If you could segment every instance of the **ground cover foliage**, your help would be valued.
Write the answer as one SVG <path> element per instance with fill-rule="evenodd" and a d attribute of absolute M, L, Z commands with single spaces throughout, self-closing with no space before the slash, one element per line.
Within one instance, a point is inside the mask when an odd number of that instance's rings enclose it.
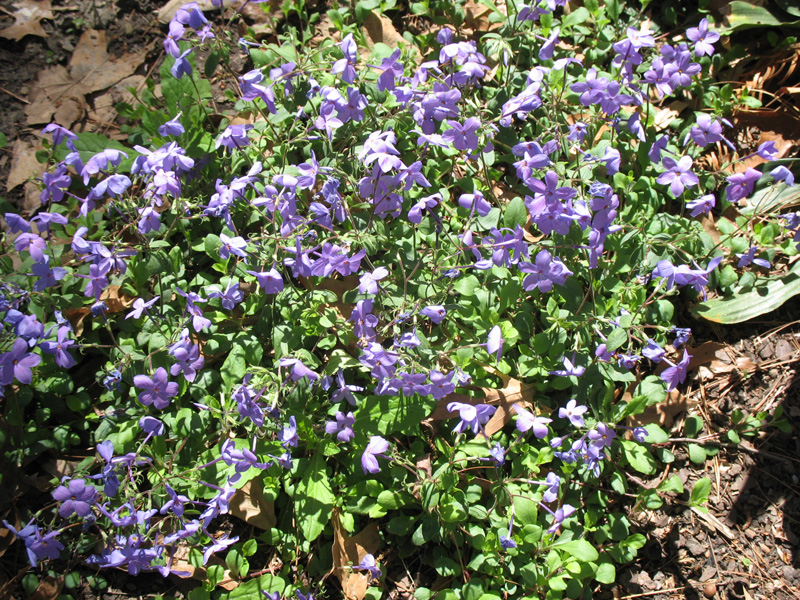
<path fill-rule="evenodd" d="M 676 305 L 727 323 L 746 319 L 795 294 L 798 215 L 780 213 L 794 186 L 792 171 L 779 162 L 736 173 L 705 158 L 722 145 L 729 146 L 725 117 L 744 98 L 707 78 L 725 63 L 706 19 L 670 41 L 616 4 L 487 6 L 492 31 L 470 40 L 461 32 L 465 15 L 458 5 L 430 2 L 410 6 L 436 25 L 396 48 L 369 42 L 359 25 L 369 13 L 393 8 L 370 2 L 328 11 L 340 39 L 309 45 L 313 30 L 302 5 L 283 5 L 297 20 L 274 45 L 239 37 L 233 25 L 212 26 L 195 6 L 185 5 L 170 21 L 160 82 L 117 109 L 127 120 L 128 145 L 50 125 L 39 213 L 22 216 L 8 211 L 4 270 L 1 381 L 4 397 L 3 458 L 21 472 L 43 453 L 95 448 L 69 475 L 51 480 L 46 496 L 5 524 L 34 569 L 64 560 L 98 569 L 116 567 L 203 580 L 191 597 L 379 597 L 397 587 L 391 573 L 413 558 L 429 566 L 428 577 L 407 590 L 417 598 L 580 598 L 615 580 L 617 567 L 631 561 L 646 539 L 631 526 L 629 511 L 656 507 L 674 494 L 700 510 L 712 486 L 706 478 L 687 491 L 675 476 L 650 489 L 635 483 L 671 463 L 667 433 L 654 423 L 638 427 L 635 417 L 685 381 L 692 355 L 685 349 L 692 332 L 674 327 Z M 253 66 L 224 97 L 214 97 L 210 80 L 242 52 Z M 766 415 L 734 414 L 727 441 L 756 433 Z M 697 112 L 678 118 L 660 106 L 673 95 L 691 103 Z M 716 240 L 702 227 L 703 214 L 737 206 L 716 221 L 722 235 Z M 226 514 L 250 524 L 240 532 L 223 532 Z M 715 448 L 692 443 L 691 460 L 701 463 Z M 767 143 L 756 154 L 771 161 L 775 149 Z"/>

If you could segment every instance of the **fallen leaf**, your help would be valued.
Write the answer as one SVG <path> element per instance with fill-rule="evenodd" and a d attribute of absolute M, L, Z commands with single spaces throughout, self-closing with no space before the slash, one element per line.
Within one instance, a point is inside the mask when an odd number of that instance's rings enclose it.
<path fill-rule="evenodd" d="M 59 596 L 63 585 L 63 578 L 58 578 L 50 576 L 47 576 L 42 579 L 34 592 L 29 598 L 29 600 L 53 600 Z"/>
<path fill-rule="evenodd" d="M 117 116 L 116 105 L 121 102 L 135 104 L 135 98 L 128 88 L 138 89 L 146 79 L 143 75 L 132 75 L 111 86 L 106 92 L 94 98 L 93 103 L 94 109 L 89 111 L 86 120 L 93 125 L 95 130 L 102 129 L 110 139 L 127 140 L 129 135 L 120 132 L 114 124 L 114 120 Z M 56 114 L 56 122 L 61 122 Z M 115 129 L 109 132 L 109 128 Z"/>
<path fill-rule="evenodd" d="M 474 0 L 467 0 L 464 4 L 465 17 L 464 26 L 474 32 L 488 32 L 498 29 L 502 26 L 502 22 L 490 22 L 490 17 L 494 11 L 489 7 L 481 3 Z M 499 12 L 505 15 L 507 11 L 505 4 L 502 0 L 496 5 Z"/>
<path fill-rule="evenodd" d="M 666 429 L 670 429 L 676 416 L 688 409 L 688 402 L 686 397 L 676 389 L 668 393 L 665 401 L 653 405 L 647 406 L 643 412 L 629 418 L 631 427 L 642 426 L 649 424 L 657 424 Z M 626 401 L 631 399 L 630 393 L 626 392 L 623 397 Z"/>
<path fill-rule="evenodd" d="M 503 385 L 501 389 L 486 388 L 475 386 L 466 386 L 467 388 L 482 392 L 484 397 L 473 397 L 455 393 L 450 394 L 442 399 L 428 418 L 427 422 L 442 420 L 456 417 L 458 413 L 449 411 L 445 408 L 451 402 L 459 402 L 472 405 L 481 404 L 488 404 L 496 406 L 497 410 L 484 427 L 485 434 L 490 437 L 505 426 L 511 419 L 515 413 L 512 409 L 513 404 L 518 404 L 523 407 L 530 408 L 534 406 L 533 400 L 535 386 L 520 381 L 502 373 L 487 365 L 483 365 L 485 369 L 500 378 Z M 549 414 L 549 409 L 540 406 L 540 411 Z"/>
<path fill-rule="evenodd" d="M 109 285 L 102 293 L 99 300 L 105 302 L 108 308 L 107 312 L 112 313 L 117 313 L 126 310 L 132 306 L 136 298 L 120 292 L 120 285 Z M 87 306 L 64 309 L 63 316 L 69 320 L 77 337 L 83 333 L 83 322 L 86 317 L 91 314 L 91 309 Z"/>
<path fill-rule="evenodd" d="M 108 39 L 105 31 L 87 30 L 82 35 L 73 54 L 68 68 L 58 65 L 42 71 L 31 89 L 30 104 L 25 108 L 29 124 L 48 123 L 58 114 L 59 118 L 66 119 L 58 124 L 69 128 L 74 122 L 67 122 L 84 111 L 86 106 L 85 95 L 106 89 L 133 74 L 145 58 L 146 50 L 113 58 L 107 52 Z"/>
<path fill-rule="evenodd" d="M 382 15 L 378 15 L 370 11 L 364 19 L 364 28 L 371 45 L 378 43 L 383 43 L 393 48 L 397 47 L 400 42 L 406 43 L 400 34 L 396 29 L 390 19 Z"/>
<path fill-rule="evenodd" d="M 171 573 L 183 579 L 193 579 L 202 582 L 207 581 L 207 576 L 206 567 L 195 568 L 188 560 L 189 553 L 192 546 L 187 542 L 181 542 L 174 547 L 170 567 Z M 230 570 L 226 568 L 225 562 L 218 556 L 212 554 L 206 566 L 217 565 L 224 567 L 223 575 L 223 579 L 217 586 L 229 591 L 238 587 L 239 582 L 233 579 Z"/>
<path fill-rule="evenodd" d="M 51 4 L 50 0 L 17 0 L 12 4 L 13 10 L 11 14 L 14 17 L 15 21 L 12 25 L 0 31 L 0 37 L 18 41 L 27 35 L 32 35 L 42 37 L 48 37 L 47 33 L 42 27 L 40 21 L 43 19 L 54 19 L 51 9 Z"/>
<path fill-rule="evenodd" d="M 171 0 L 157 11 L 157 17 L 160 23 L 164 25 L 168 24 L 177 11 L 184 5 L 190 2 L 195 2 L 200 10 L 204 12 L 209 12 L 215 10 L 219 10 L 219 5 L 215 6 L 210 0 Z M 232 7 L 238 4 L 238 0 L 223 0 L 223 7 L 227 8 Z"/>
<path fill-rule="evenodd" d="M 33 143 L 18 138 L 13 144 L 12 151 L 11 168 L 6 181 L 6 189 L 9 191 L 24 183 L 33 177 L 41 177 L 46 168 L 46 165 L 39 163 L 36 157 L 36 152 L 43 148 L 40 139 Z"/>
<path fill-rule="evenodd" d="M 341 583 L 344 596 L 348 600 L 364 600 L 370 579 L 369 574 L 365 572 L 352 570 L 352 566 L 359 564 L 367 554 L 375 554 L 380 546 L 380 539 L 377 522 L 371 522 L 357 534 L 351 537 L 342 525 L 338 510 L 334 509 L 332 517 L 334 532 L 334 538 L 332 550 L 333 560 L 333 572 Z"/>
<path fill-rule="evenodd" d="M 241 489 L 237 490 L 230 502 L 230 514 L 243 520 L 253 526 L 263 530 L 269 530 L 278 523 L 274 511 L 274 503 L 266 500 L 262 487 L 263 483 L 258 479 L 254 479 L 247 482 Z"/>

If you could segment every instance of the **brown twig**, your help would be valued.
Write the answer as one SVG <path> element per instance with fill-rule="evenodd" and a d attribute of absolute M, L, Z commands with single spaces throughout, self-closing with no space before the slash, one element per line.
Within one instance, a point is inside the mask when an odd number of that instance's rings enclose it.
<path fill-rule="evenodd" d="M 11 96 L 17 100 L 25 104 L 31 104 L 28 100 L 17 95 L 2 87 L 0 87 L 0 91 L 2 91 Z"/>

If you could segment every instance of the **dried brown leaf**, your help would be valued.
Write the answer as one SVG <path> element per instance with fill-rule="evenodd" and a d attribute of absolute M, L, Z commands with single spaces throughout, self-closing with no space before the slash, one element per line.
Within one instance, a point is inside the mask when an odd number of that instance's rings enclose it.
<path fill-rule="evenodd" d="M 501 389 L 486 388 L 475 386 L 469 386 L 469 388 L 483 393 L 483 397 L 472 397 L 457 393 L 452 393 L 440 400 L 436 407 L 426 421 L 429 422 L 449 419 L 458 416 L 455 412 L 448 411 L 446 407 L 451 402 L 457 402 L 474 405 L 479 404 L 488 404 L 496 406 L 497 410 L 484 427 L 485 434 L 490 437 L 505 426 L 515 414 L 511 407 L 516 403 L 525 408 L 533 408 L 534 386 L 520 381 L 507 375 L 503 374 L 491 367 L 484 365 L 485 369 L 500 378 L 503 385 Z"/>
<path fill-rule="evenodd" d="M 268 530 L 274 527 L 277 521 L 274 509 L 274 503 L 266 500 L 263 491 L 263 484 L 258 478 L 249 481 L 235 493 L 230 502 L 230 513 L 251 525 L 263 530 Z"/>
<path fill-rule="evenodd" d="M 688 406 L 688 402 L 686 397 L 676 389 L 669 392 L 665 401 L 646 407 L 643 413 L 630 418 L 631 426 L 642 426 L 653 423 L 658 424 L 662 427 L 667 429 L 671 428 L 675 418 L 678 414 L 687 410 Z M 628 392 L 622 397 L 628 401 L 630 397 Z"/>
<path fill-rule="evenodd" d="M 364 19 L 364 28 L 371 45 L 378 43 L 382 43 L 394 48 L 400 43 L 404 41 L 401 34 L 397 31 L 390 19 L 382 15 L 378 15 L 370 11 Z"/>
<path fill-rule="evenodd" d="M 38 162 L 36 158 L 36 152 L 42 148 L 42 143 L 38 140 L 33 143 L 20 139 L 16 139 L 12 147 L 11 169 L 7 178 L 6 185 L 8 192 L 33 177 L 41 177 L 45 170 L 46 166 Z"/>
<path fill-rule="evenodd" d="M 71 59 L 68 69 L 60 65 L 48 68 L 40 73 L 37 81 L 32 87 L 30 97 L 31 103 L 25 108 L 29 124 L 49 123 L 57 112 L 62 120 L 58 123 L 69 128 L 75 121 L 70 121 L 85 110 L 85 95 L 106 89 L 133 74 L 145 58 L 146 50 L 136 53 L 126 54 L 118 58 L 111 57 L 106 50 L 108 41 L 105 31 L 87 30 L 82 34 Z"/>
<path fill-rule="evenodd" d="M 200 10 L 204 12 L 219 10 L 219 6 L 214 6 L 210 0 L 171 0 L 157 11 L 157 18 L 162 25 L 167 25 L 180 7 L 190 2 L 196 2 Z M 239 3 L 238 0 L 223 0 L 223 6 L 226 8 L 232 7 Z"/>
<path fill-rule="evenodd" d="M 29 598 L 29 600 L 53 600 L 59 596 L 63 585 L 63 577 L 58 578 L 50 576 L 47 576 L 42 579 L 34 592 Z"/>
<path fill-rule="evenodd" d="M 332 519 L 334 530 L 334 540 L 332 549 L 333 559 L 333 572 L 341 583 L 344 595 L 347 600 L 364 600 L 370 579 L 367 573 L 353 570 L 352 565 L 358 565 L 367 554 L 375 554 L 380 546 L 380 539 L 377 522 L 373 521 L 354 536 L 350 537 L 342 524 L 338 510 L 334 509 Z"/>
<path fill-rule="evenodd" d="M 15 20 L 12 25 L 0 31 L 0 37 L 18 41 L 27 35 L 32 35 L 42 37 L 48 37 L 47 32 L 42 28 L 40 20 L 45 19 L 55 19 L 51 9 L 51 4 L 50 0 L 17 0 L 12 4 L 13 10 L 12 14 Z"/>

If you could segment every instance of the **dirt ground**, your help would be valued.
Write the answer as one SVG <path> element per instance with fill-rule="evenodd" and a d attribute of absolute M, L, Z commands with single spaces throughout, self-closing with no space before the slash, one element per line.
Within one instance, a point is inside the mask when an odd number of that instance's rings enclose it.
<path fill-rule="evenodd" d="M 713 481 L 707 516 L 676 499 L 668 500 L 660 511 L 638 510 L 632 517 L 648 541 L 636 562 L 621 570 L 617 584 L 596 589 L 595 598 L 671 600 L 703 598 L 734 600 L 787 600 L 800 598 L 800 438 L 769 427 L 756 438 L 744 440 L 739 447 L 722 444 L 719 453 L 702 467 L 689 461 L 685 443 L 678 442 L 667 447 L 676 457 L 666 475 L 679 474 L 687 489 L 702 475 Z M 157 70 L 165 28 L 155 19 L 160 1 L 106 0 L 52 0 L 51 16 L 40 21 L 43 35 L 26 35 L 17 41 L 0 37 L 0 131 L 9 141 L 0 152 L 0 184 L 7 182 L 12 171 L 16 141 L 32 144 L 44 123 L 30 123 L 27 112 L 39 74 L 50 67 L 69 64 L 82 33 L 88 29 L 105 30 L 111 58 L 137 55 L 141 61 L 130 75 L 143 78 Z M 679 325 L 694 328 L 693 347 L 709 341 L 720 343 L 727 357 L 700 368 L 683 393 L 684 410 L 672 416 L 672 437 L 681 438 L 681 425 L 687 414 L 698 414 L 713 425 L 700 434 L 726 433 L 731 412 L 738 407 L 749 414 L 781 407 L 794 432 L 800 431 L 800 384 L 797 368 L 800 357 L 800 301 L 794 300 L 761 321 L 734 328 L 715 328 L 689 319 Z M 157 593 L 180 595 L 186 591 L 185 581 L 166 582 L 151 573 L 134 579 L 120 572 L 108 575 L 111 586 L 102 599 L 148 597 Z M 74 128 L 114 130 L 114 122 L 93 122 L 108 89 L 86 92 Z M 16 4 L 8 0 L 0 2 L 0 28 L 13 24 Z M 19 205 L 25 201 L 24 183 L 2 192 L 7 201 Z M 6 581 L 16 575 L 16 566 L 0 562 L 0 579 Z M 80 597 L 94 598 L 87 589 Z M 641 481 L 634 484 L 651 485 L 655 482 Z"/>

